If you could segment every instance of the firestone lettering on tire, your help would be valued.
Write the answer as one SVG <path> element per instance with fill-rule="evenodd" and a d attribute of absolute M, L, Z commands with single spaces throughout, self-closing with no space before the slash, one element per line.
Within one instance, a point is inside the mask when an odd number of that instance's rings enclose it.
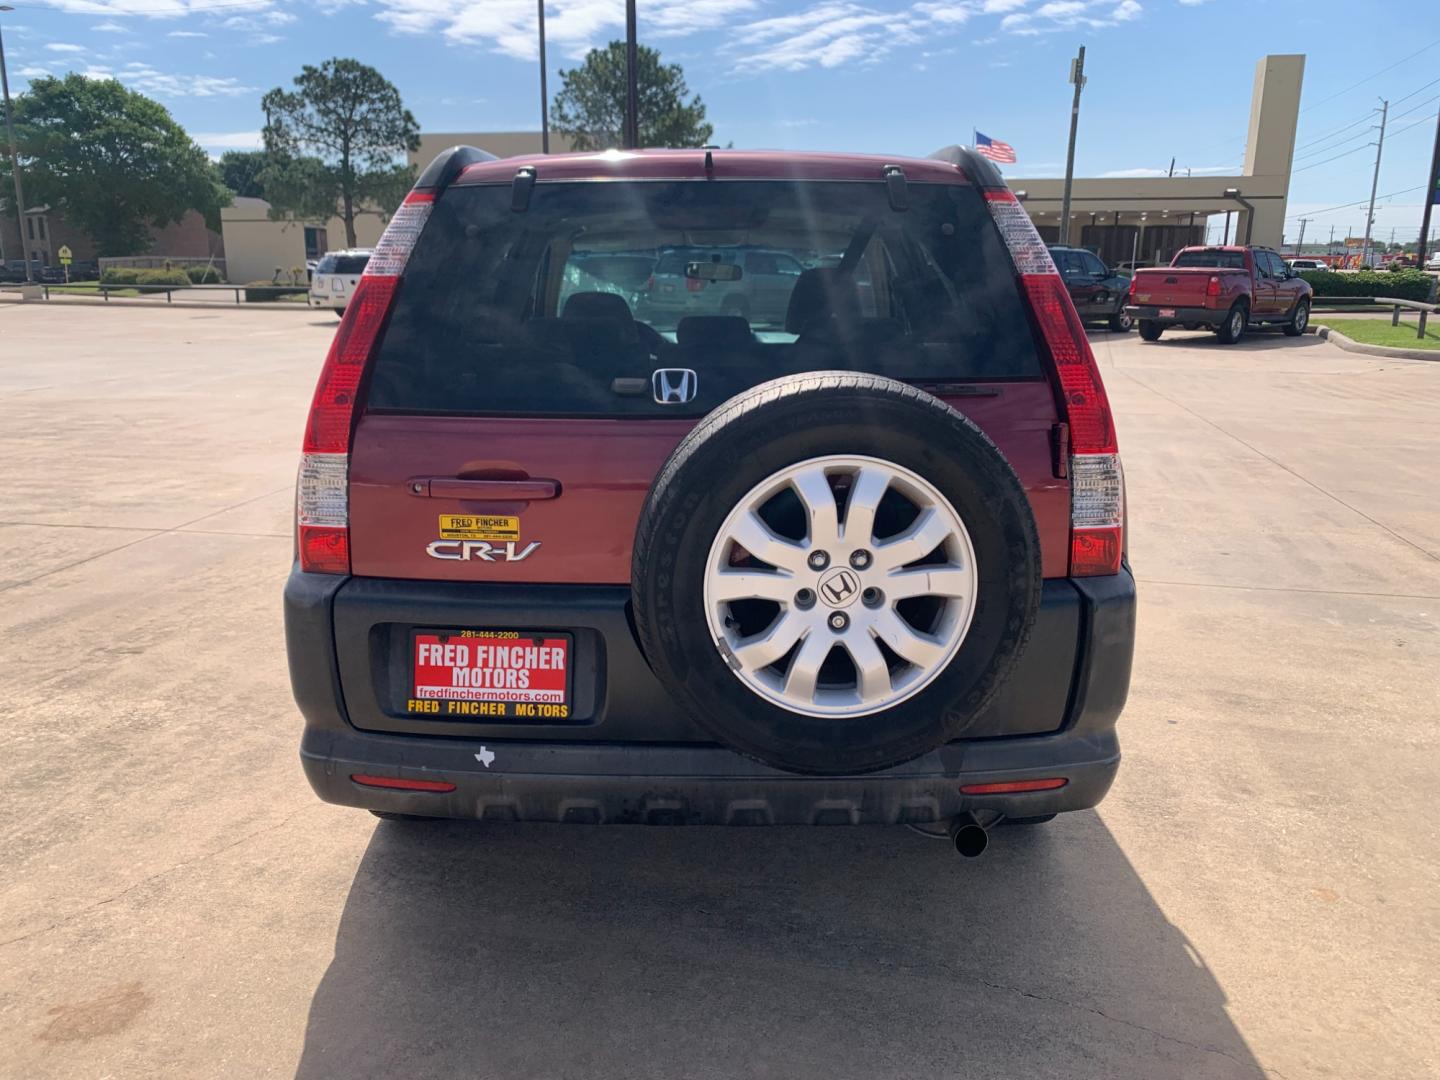
<path fill-rule="evenodd" d="M 518 562 L 530 557 L 541 545 L 539 541 L 532 541 L 520 547 L 512 540 L 501 545 L 483 541 L 437 540 L 427 545 L 427 554 L 434 559 L 457 561 L 469 561 L 476 560 L 488 562 L 500 561 L 509 562 Z"/>

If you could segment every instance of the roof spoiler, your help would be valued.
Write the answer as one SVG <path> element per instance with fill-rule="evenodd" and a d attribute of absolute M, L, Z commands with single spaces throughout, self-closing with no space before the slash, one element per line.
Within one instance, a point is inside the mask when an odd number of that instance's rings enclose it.
<path fill-rule="evenodd" d="M 973 184 L 983 189 L 1007 189 L 1008 185 L 999 171 L 993 163 L 969 147 L 957 145 L 950 145 L 927 156 L 931 159 L 939 160 L 957 166 Z"/>
<path fill-rule="evenodd" d="M 464 169 L 475 164 L 499 160 L 497 156 L 477 148 L 463 145 L 457 145 L 444 150 L 423 170 L 415 184 L 415 189 L 433 191 L 438 195 L 456 179 Z"/>

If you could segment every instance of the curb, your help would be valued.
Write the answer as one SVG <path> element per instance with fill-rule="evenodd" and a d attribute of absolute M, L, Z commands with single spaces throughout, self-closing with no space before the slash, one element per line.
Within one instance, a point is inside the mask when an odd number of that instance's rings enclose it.
<path fill-rule="evenodd" d="M 76 306 L 127 307 L 221 311 L 266 311 L 289 310 L 316 313 L 329 310 L 311 307 L 307 304 L 268 302 L 223 303 L 219 302 L 186 300 L 166 302 L 161 300 L 132 297 L 117 297 L 107 300 L 97 298 L 70 295 L 53 297 L 48 300 L 13 297 L 0 290 L 0 306 Z"/>
<path fill-rule="evenodd" d="M 1317 324 L 1314 329 L 1317 336 L 1347 351 L 1381 357 L 1410 359 L 1435 362 L 1440 362 L 1440 349 L 1432 350 L 1408 349 L 1359 343 L 1333 328 L 1322 324 Z"/>

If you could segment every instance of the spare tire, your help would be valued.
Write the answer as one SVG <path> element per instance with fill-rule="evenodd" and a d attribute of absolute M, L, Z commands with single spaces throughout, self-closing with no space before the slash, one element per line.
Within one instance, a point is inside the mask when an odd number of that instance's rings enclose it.
<path fill-rule="evenodd" d="M 677 446 L 651 487 L 638 527 L 632 567 L 633 607 L 641 644 L 659 679 L 705 731 L 741 754 L 790 772 L 825 775 L 866 773 L 903 763 L 963 734 L 1009 673 L 1033 627 L 1041 586 L 1040 548 L 1027 495 L 1002 453 L 974 423 L 930 394 L 888 378 L 845 372 L 815 372 L 762 383 L 719 406 Z"/>

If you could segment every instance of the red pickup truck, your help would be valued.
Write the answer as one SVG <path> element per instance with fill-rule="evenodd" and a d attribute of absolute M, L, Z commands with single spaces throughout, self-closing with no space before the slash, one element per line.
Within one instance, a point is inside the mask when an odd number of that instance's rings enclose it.
<path fill-rule="evenodd" d="M 1310 313 L 1312 286 L 1297 274 L 1271 249 L 1253 246 L 1193 246 L 1178 251 L 1169 267 L 1136 270 L 1132 276 L 1126 312 L 1138 323 L 1141 337 L 1148 342 L 1158 340 L 1166 326 L 1213 330 L 1224 344 L 1236 343 L 1250 324 L 1281 324 L 1287 335 L 1296 336 L 1305 331 Z"/>

